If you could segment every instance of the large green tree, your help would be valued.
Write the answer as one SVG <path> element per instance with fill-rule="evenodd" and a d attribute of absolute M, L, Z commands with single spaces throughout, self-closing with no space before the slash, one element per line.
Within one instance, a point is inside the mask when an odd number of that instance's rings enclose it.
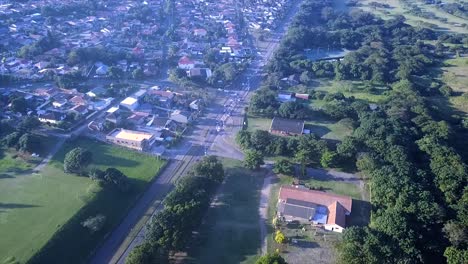
<path fill-rule="evenodd" d="M 244 164 L 246 168 L 254 170 L 259 169 L 259 168 L 263 163 L 264 165 L 264 158 L 262 153 L 258 151 L 254 150 L 247 150 L 245 153 Z"/>
<path fill-rule="evenodd" d="M 91 164 L 92 160 L 92 153 L 82 148 L 78 147 L 71 150 L 65 155 L 64 164 L 64 171 L 66 172 L 73 173 L 82 174 L 84 170 L 87 166 Z"/>

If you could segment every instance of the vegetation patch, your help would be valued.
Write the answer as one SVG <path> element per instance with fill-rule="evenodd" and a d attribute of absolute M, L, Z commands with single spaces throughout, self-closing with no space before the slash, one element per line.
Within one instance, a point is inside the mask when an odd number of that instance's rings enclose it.
<path fill-rule="evenodd" d="M 254 263 L 258 255 L 260 246 L 259 215 L 258 210 L 260 190 L 263 182 L 264 171 L 253 172 L 242 167 L 241 161 L 227 160 L 223 160 L 226 177 L 225 183 L 221 186 L 216 199 L 206 215 L 205 220 L 200 229 L 200 237 L 201 243 L 194 248 L 193 257 L 194 255 L 193 263 Z"/>
<path fill-rule="evenodd" d="M 112 230 L 120 221 L 146 186 L 157 174 L 164 162 L 153 157 L 83 138 L 76 141 L 68 143 L 54 156 L 52 161 L 42 170 L 38 173 L 19 175 L 14 175 L 4 178 L 0 178 L 0 211 L 0 232 L 2 236 L 0 240 L 0 256 L 12 257 L 21 263 L 30 260 L 31 263 L 54 263 L 58 262 L 75 263 L 82 263 L 101 240 L 103 236 Z M 132 191 L 124 194 L 114 189 L 101 187 L 87 177 L 80 176 L 64 173 L 63 168 L 64 155 L 70 150 L 79 146 L 88 150 L 93 154 L 94 165 L 103 169 L 110 167 L 118 168 L 130 178 L 132 185 Z M 100 214 L 104 215 L 106 219 L 102 227 L 99 231 L 92 232 L 80 224 L 90 218 Z"/>

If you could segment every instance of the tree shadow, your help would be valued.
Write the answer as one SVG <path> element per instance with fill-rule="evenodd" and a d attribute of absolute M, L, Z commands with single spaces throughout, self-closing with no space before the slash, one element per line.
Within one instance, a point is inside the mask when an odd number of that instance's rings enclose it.
<path fill-rule="evenodd" d="M 1 173 L 0 175 L 0 179 L 8 179 L 15 178 L 13 175 L 4 173 Z"/>
<path fill-rule="evenodd" d="M 26 204 L 12 203 L 1 203 L 0 201 L 0 209 L 17 209 L 26 208 L 41 207 L 37 205 Z"/>
<path fill-rule="evenodd" d="M 370 220 L 370 214 L 372 207 L 371 203 L 367 201 L 354 199 L 352 201 L 352 210 L 350 215 L 346 217 L 346 226 L 366 226 L 369 224 Z"/>
<path fill-rule="evenodd" d="M 290 244 L 291 246 L 305 249 L 318 248 L 321 246 L 318 243 L 310 241 L 302 240 L 297 240 L 296 243 L 292 242 Z"/>
<path fill-rule="evenodd" d="M 310 132 L 320 137 L 322 137 L 332 131 L 328 128 L 324 126 L 310 124 L 306 124 L 304 128 L 310 130 Z"/>

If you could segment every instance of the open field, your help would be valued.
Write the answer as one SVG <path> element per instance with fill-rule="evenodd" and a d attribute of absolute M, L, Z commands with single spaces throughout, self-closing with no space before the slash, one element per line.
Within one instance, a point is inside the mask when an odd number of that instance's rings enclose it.
<path fill-rule="evenodd" d="M 434 14 L 436 18 L 432 19 L 423 18 L 409 13 L 407 8 L 398 0 L 389 0 L 385 1 L 385 4 L 389 4 L 390 8 L 374 8 L 368 5 L 370 3 L 379 1 L 369 0 L 360 0 L 357 2 L 361 5 L 358 8 L 375 14 L 385 19 L 389 19 L 397 15 L 403 15 L 407 19 L 407 23 L 414 26 L 426 26 L 432 24 L 435 30 L 457 33 L 468 33 L 468 29 L 457 24 L 467 23 L 467 21 L 463 19 L 437 9 L 436 7 L 418 2 L 418 7 L 423 11 L 430 12 Z M 446 21 L 442 21 L 441 19 L 447 19 Z"/>
<path fill-rule="evenodd" d="M 459 92 L 463 93 L 468 92 L 468 57 L 460 57 L 462 58 L 449 59 L 445 61 L 445 67 L 442 67 L 443 74 L 442 79 L 445 83 L 451 87 L 455 92 Z"/>
<path fill-rule="evenodd" d="M 217 199 L 209 210 L 205 218 L 205 221 L 200 229 L 200 244 L 192 248 L 193 253 L 189 254 L 194 258 L 189 262 L 198 263 L 223 263 L 227 264 L 242 263 L 254 263 L 258 256 L 260 248 L 260 238 L 258 206 L 259 202 L 260 190 L 262 186 L 264 171 L 254 172 L 243 168 L 240 161 L 228 160 L 223 160 L 227 178 L 218 192 Z"/>
<path fill-rule="evenodd" d="M 317 117 L 313 117 L 311 121 L 305 121 L 305 129 L 309 129 L 311 132 L 324 139 L 337 140 L 342 140 L 345 136 L 349 135 L 352 131 L 347 125 L 342 122 L 336 121 L 331 121 L 324 119 L 321 117 L 315 116 Z M 248 131 L 252 132 L 256 130 L 264 130 L 269 131 L 271 123 L 271 119 L 254 117 L 248 117 Z"/>
<path fill-rule="evenodd" d="M 385 87 L 377 87 L 373 85 L 371 86 L 375 88 L 375 90 L 371 92 L 365 91 L 365 84 L 360 81 L 347 81 L 325 80 L 319 80 L 315 86 L 315 90 L 324 91 L 330 93 L 336 93 L 341 92 L 344 96 L 348 97 L 352 96 L 359 100 L 365 101 L 369 103 L 378 103 L 386 97 L 383 93 L 387 90 Z"/>
<path fill-rule="evenodd" d="M 103 236 L 117 224 L 138 196 L 144 189 L 146 184 L 157 174 L 164 162 L 148 156 L 138 153 L 82 138 L 75 142 L 68 143 L 54 156 L 52 160 L 40 173 L 28 174 L 12 174 L 5 178 L 0 178 L 0 231 L 2 235 L 0 239 L 0 261 L 7 259 L 15 259 L 21 263 L 25 262 L 38 252 L 41 252 L 32 260 L 37 263 L 81 263 L 99 242 Z M 115 167 L 131 178 L 133 191 L 127 194 L 122 194 L 110 188 L 103 189 L 86 177 L 67 174 L 63 172 L 63 161 L 65 153 L 76 146 L 80 146 L 86 148 L 92 152 L 95 166 L 104 169 L 110 167 Z M 106 221 L 102 230 L 92 234 L 80 224 L 85 219 L 99 213 L 106 215 Z"/>

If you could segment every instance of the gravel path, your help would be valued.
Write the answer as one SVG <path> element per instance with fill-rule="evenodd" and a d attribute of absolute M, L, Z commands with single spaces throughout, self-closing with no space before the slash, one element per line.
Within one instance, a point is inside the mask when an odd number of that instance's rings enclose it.
<path fill-rule="evenodd" d="M 271 190 L 271 181 L 273 177 L 273 174 L 270 174 L 266 177 L 265 177 L 261 191 L 259 210 L 260 217 L 259 220 L 260 229 L 261 243 L 261 249 L 262 255 L 268 254 L 267 253 L 267 233 L 268 211 L 268 207 Z"/>

